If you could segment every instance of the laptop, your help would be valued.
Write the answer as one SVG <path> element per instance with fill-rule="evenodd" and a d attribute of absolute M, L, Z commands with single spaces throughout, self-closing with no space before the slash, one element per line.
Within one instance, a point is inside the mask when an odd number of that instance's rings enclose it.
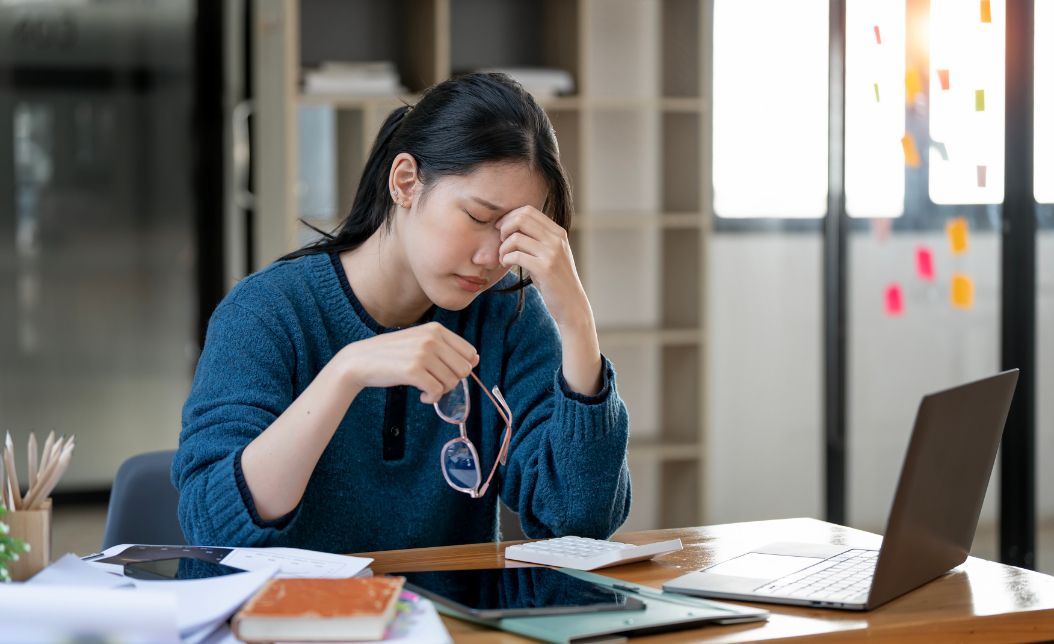
<path fill-rule="evenodd" d="M 871 610 L 936 578 L 967 560 L 1018 377 L 1017 368 L 994 376 L 924 397 L 921 401 L 880 551 L 825 544 L 780 542 L 767 545 L 737 557 L 669 581 L 662 586 L 665 591 L 712 598 L 852 610 Z"/>

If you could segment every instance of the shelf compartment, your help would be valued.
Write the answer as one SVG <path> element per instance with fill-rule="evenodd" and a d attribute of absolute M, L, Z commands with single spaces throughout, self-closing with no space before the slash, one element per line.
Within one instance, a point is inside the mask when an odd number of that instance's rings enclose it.
<path fill-rule="evenodd" d="M 701 273 L 701 252 L 700 229 L 679 230 L 667 229 L 662 231 L 662 274 L 661 278 L 662 300 L 662 328 L 696 328 L 700 325 Z"/>
<path fill-rule="evenodd" d="M 700 93 L 700 72 L 701 58 L 700 54 L 701 0 L 662 0 L 662 95 L 670 97 L 698 97 Z"/>

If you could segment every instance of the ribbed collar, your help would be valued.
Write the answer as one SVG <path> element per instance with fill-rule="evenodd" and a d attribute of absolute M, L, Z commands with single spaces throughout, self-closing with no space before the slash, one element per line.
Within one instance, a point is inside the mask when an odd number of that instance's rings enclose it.
<path fill-rule="evenodd" d="M 356 315 L 363 324 L 374 333 L 378 335 L 402 329 L 404 327 L 386 327 L 381 325 L 369 315 L 353 291 L 351 287 L 338 253 L 333 252 L 328 254 L 341 287 L 348 299 Z M 432 305 L 425 315 L 422 323 L 431 321 L 438 307 Z"/>

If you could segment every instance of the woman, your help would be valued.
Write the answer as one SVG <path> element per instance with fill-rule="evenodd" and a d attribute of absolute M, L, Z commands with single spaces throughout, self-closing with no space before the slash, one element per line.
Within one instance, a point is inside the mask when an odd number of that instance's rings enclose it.
<path fill-rule="evenodd" d="M 518 513 L 525 533 L 536 538 L 570 535 L 606 538 L 624 522 L 630 507 L 630 484 L 625 459 L 629 422 L 609 363 L 601 356 L 590 306 L 577 275 L 567 239 L 572 213 L 570 192 L 550 123 L 540 106 L 508 76 L 475 73 L 434 86 L 415 105 L 396 109 L 383 125 L 366 164 L 351 212 L 335 233 L 240 282 L 214 312 L 189 399 L 171 477 L 180 493 L 179 517 L 189 543 L 240 546 L 288 546 L 343 553 L 484 542 L 497 538 L 498 497 Z M 450 398 L 468 389 L 467 441 L 444 444 L 460 435 Z M 493 466 L 498 470 L 489 486 L 481 485 Z"/>

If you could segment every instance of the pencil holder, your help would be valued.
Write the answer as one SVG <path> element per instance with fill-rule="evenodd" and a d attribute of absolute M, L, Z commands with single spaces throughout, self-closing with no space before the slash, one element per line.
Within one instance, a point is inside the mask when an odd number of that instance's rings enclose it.
<path fill-rule="evenodd" d="M 21 540 L 30 545 L 30 552 L 19 553 L 19 560 L 8 563 L 12 581 L 25 581 L 50 564 L 51 554 L 51 499 L 47 499 L 38 510 L 23 510 L 5 513 L 2 520 L 10 527 L 10 536 Z"/>

